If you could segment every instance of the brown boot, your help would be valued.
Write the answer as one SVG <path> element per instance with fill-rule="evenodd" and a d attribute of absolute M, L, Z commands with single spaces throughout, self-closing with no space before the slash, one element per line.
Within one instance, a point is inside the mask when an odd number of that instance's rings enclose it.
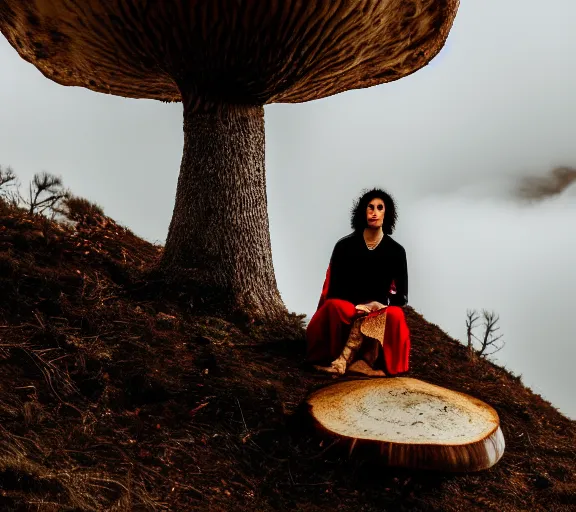
<path fill-rule="evenodd" d="M 341 375 L 345 374 L 347 366 L 352 362 L 356 353 L 362 344 L 363 336 L 360 329 L 363 318 L 359 318 L 354 323 L 350 332 L 349 336 L 340 356 L 331 363 L 332 373 L 337 373 Z"/>
<path fill-rule="evenodd" d="M 382 370 L 376 370 L 371 367 L 366 361 L 362 359 L 358 359 L 348 366 L 348 372 L 353 375 L 360 375 L 370 377 L 387 377 L 386 373 Z"/>

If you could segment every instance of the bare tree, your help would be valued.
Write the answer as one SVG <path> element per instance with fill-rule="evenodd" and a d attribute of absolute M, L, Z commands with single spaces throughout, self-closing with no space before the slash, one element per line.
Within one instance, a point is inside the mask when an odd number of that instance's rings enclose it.
<path fill-rule="evenodd" d="M 11 167 L 9 166 L 3 169 L 0 165 L 0 198 L 6 203 L 12 206 L 18 206 L 21 201 L 21 198 L 19 190 L 20 184 L 16 175 Z"/>
<path fill-rule="evenodd" d="M 7 186 L 13 185 L 17 180 L 17 178 L 11 167 L 9 166 L 4 169 L 0 165 L 0 188 Z"/>
<path fill-rule="evenodd" d="M 481 342 L 481 346 L 478 352 L 480 356 L 484 356 L 485 357 L 494 354 L 503 348 L 504 344 L 503 342 L 499 344 L 497 342 L 504 336 L 501 334 L 496 336 L 495 333 L 501 328 L 496 326 L 499 321 L 499 317 L 496 313 L 483 310 L 484 325 L 484 335 Z M 487 350 L 491 350 L 490 352 L 486 352 Z"/>
<path fill-rule="evenodd" d="M 474 350 L 472 338 L 474 337 L 473 331 L 476 322 L 479 318 L 475 310 L 467 310 L 466 329 L 467 327 L 467 346 L 470 357 L 472 355 Z"/>
<path fill-rule="evenodd" d="M 483 332 L 480 338 L 475 335 L 473 331 L 476 323 L 480 318 L 475 310 L 472 311 L 468 310 L 466 322 L 468 347 L 469 355 L 475 354 L 482 357 L 486 357 L 494 354 L 503 348 L 504 342 L 497 343 L 502 339 L 503 334 L 495 335 L 500 328 L 497 324 L 499 321 L 499 315 L 492 311 L 482 310 L 483 325 Z M 480 348 L 474 348 L 474 339 Z"/>
<path fill-rule="evenodd" d="M 29 214 L 43 213 L 48 209 L 56 210 L 61 201 L 69 197 L 70 193 L 63 188 L 62 178 L 45 172 L 35 174 L 32 181 L 29 186 L 29 194 L 28 198 L 25 202 L 29 209 Z"/>

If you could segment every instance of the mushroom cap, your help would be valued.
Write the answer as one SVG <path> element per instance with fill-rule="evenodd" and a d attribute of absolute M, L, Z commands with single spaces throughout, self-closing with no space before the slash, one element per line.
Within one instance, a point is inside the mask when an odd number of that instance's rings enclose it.
<path fill-rule="evenodd" d="M 181 101 L 183 92 L 196 101 L 260 104 L 279 102 L 303 102 L 399 79 L 426 65 L 443 47 L 457 11 L 459 0 L 84 0 L 1 0 L 0 5 L 0 30 L 23 58 L 36 66 L 45 76 L 62 85 L 85 87 L 95 91 L 128 97 Z"/>
<path fill-rule="evenodd" d="M 454 471 L 475 471 L 489 468 L 497 462 L 503 454 L 505 445 L 497 412 L 487 404 L 471 396 L 427 383 L 417 379 L 401 377 L 395 378 L 346 381 L 320 389 L 309 396 L 307 402 L 311 414 L 320 430 L 333 436 L 349 440 L 353 448 L 358 441 L 377 445 L 389 465 L 421 469 L 430 469 Z"/>

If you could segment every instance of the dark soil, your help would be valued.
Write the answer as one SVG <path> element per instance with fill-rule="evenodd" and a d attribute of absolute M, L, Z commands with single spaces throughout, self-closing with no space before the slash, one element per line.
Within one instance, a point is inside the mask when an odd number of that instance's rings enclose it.
<path fill-rule="evenodd" d="M 0 510 L 82 511 L 87 510 L 197 510 L 266 511 L 270 510 L 343 511 L 576 511 L 576 422 L 569 420 L 505 369 L 484 360 L 469 360 L 465 348 L 410 308 L 406 309 L 413 345 L 410 376 L 476 396 L 498 410 L 507 447 L 499 464 L 482 473 L 457 475 L 408 471 L 381 467 L 377 461 L 345 454 L 337 444 L 313 435 L 300 406 L 308 392 L 333 380 L 313 372 L 304 363 L 303 316 L 293 315 L 282 326 L 231 323 L 224 315 L 208 316 L 199 309 L 200 302 L 184 290 L 164 286 L 150 273 L 162 249 L 142 240 L 104 216 L 67 227 L 2 206 L 0 213 Z"/>

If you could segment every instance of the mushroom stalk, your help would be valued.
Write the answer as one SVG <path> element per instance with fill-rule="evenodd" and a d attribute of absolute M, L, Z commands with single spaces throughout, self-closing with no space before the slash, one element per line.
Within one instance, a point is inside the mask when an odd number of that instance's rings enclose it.
<path fill-rule="evenodd" d="M 221 104 L 206 110 L 184 108 L 184 147 L 174 209 L 165 246 L 161 267 L 172 275 L 191 274 L 204 291 L 209 290 L 210 302 L 209 307 L 238 311 L 255 318 L 269 320 L 287 314 L 286 309 L 279 294 L 273 268 L 266 197 L 264 108 L 260 105 L 233 105 Z"/>

